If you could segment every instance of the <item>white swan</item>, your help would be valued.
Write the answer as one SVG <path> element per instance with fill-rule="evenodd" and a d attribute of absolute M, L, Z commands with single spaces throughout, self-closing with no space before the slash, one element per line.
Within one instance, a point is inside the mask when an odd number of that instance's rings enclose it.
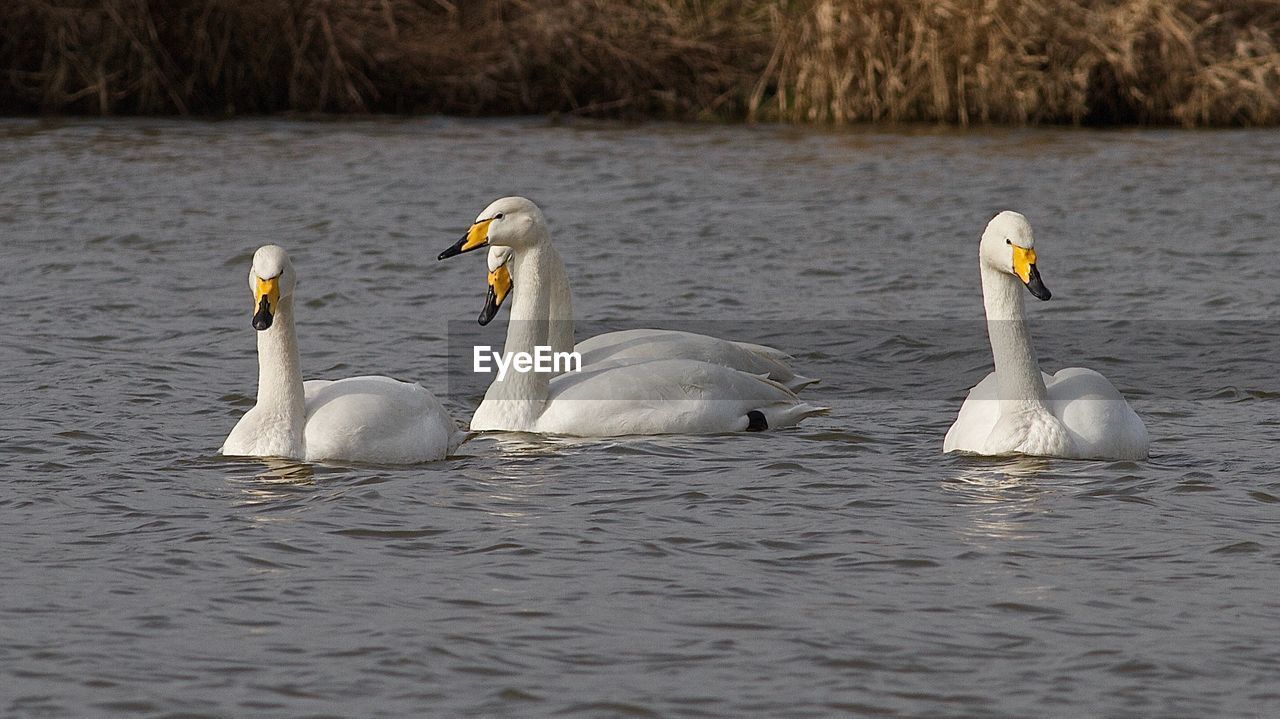
<path fill-rule="evenodd" d="M 238 422 L 219 451 L 225 455 L 282 457 L 311 461 L 329 460 L 394 464 L 408 464 L 444 458 L 466 437 L 431 393 L 419 385 L 380 376 L 367 376 L 336 380 L 302 380 L 294 323 L 295 271 L 286 251 L 275 245 L 265 245 L 256 251 L 248 278 L 256 309 L 252 323 L 257 332 L 259 375 L 257 402 Z"/>
<path fill-rule="evenodd" d="M 987 324 L 996 369 L 971 390 L 944 440 L 943 452 L 960 451 L 983 455 L 1027 455 L 1081 459 L 1142 459 L 1148 455 L 1149 439 L 1145 425 L 1120 394 L 1103 375 L 1086 368 L 1066 368 L 1051 376 L 1041 373 L 1031 343 L 1023 307 L 1022 284 L 1041 301 L 1051 298 L 1038 273 L 1032 229 L 1023 215 L 1005 210 L 990 221 L 980 241 L 980 269 Z"/>
<path fill-rule="evenodd" d="M 551 293 L 552 312 L 556 325 L 551 335 L 552 352 L 576 351 L 581 355 L 583 365 L 594 365 L 610 361 L 675 358 L 700 360 L 758 375 L 764 375 L 796 392 L 819 380 L 799 375 L 788 365 L 794 358 L 780 350 L 759 344 L 726 340 L 703 334 L 674 330 L 652 329 L 632 329 L 599 334 L 574 344 L 571 297 L 566 288 Z M 512 283 L 509 267 L 514 253 L 511 247 L 491 245 L 488 254 L 488 291 L 485 305 L 479 317 L 479 323 L 484 326 L 490 322 L 509 293 Z"/>
<path fill-rule="evenodd" d="M 637 434 L 700 434 L 785 427 L 827 410 L 801 402 L 792 391 L 777 382 L 712 363 L 689 359 L 615 360 L 591 366 L 584 363 L 582 371 L 557 375 L 545 372 L 511 372 L 491 384 L 471 423 L 472 431 L 516 431 L 598 437 Z M 528 199 L 512 197 L 497 200 L 484 210 L 459 242 L 440 254 L 442 259 L 491 244 L 513 248 L 515 293 L 505 347 L 505 354 L 532 353 L 536 347 L 572 346 L 571 303 L 563 262 L 553 246 L 542 212 Z"/>

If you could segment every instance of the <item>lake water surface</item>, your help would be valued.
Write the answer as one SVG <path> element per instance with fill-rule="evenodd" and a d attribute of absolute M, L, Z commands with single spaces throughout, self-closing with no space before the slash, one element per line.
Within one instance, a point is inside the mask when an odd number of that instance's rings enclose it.
<path fill-rule="evenodd" d="M 961 717 L 1280 716 L 1280 329 L 1277 325 L 1280 132 L 856 131 L 429 120 L 353 122 L 0 121 L 0 238 L 5 338 L 0 351 L 0 714 L 17 717 L 160 716 Z M 456 367 L 468 332 L 501 344 L 502 324 L 472 329 L 485 295 L 483 259 L 434 260 L 493 198 L 522 193 L 542 204 L 573 281 L 581 338 L 599 327 L 679 326 L 778 345 L 797 355 L 797 368 L 824 381 L 803 394 L 833 413 L 773 434 L 585 441 L 476 438 L 447 461 L 406 468 L 295 465 L 219 458 L 216 449 L 255 394 L 256 360 L 246 273 L 253 248 L 269 242 L 289 247 L 299 274 L 298 331 L 308 378 L 380 373 L 420 381 L 466 419 L 479 397 Z M 1107 373 L 1145 419 L 1154 441 L 1146 463 L 944 457 L 941 440 L 968 388 L 990 370 L 976 265 L 977 240 L 988 218 L 1009 207 L 1030 217 L 1051 302 L 1027 304 L 1043 366 L 1088 365 Z"/>

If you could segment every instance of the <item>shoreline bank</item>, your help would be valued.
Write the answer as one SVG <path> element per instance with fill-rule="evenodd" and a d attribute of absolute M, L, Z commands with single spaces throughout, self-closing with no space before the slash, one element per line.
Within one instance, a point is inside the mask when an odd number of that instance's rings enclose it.
<path fill-rule="evenodd" d="M 267 3 L 250 0 L 12 0 L 0 9 L 0 25 L 14 29 L 0 38 L 0 113 L 12 115 L 168 115 L 219 118 L 287 113 L 482 116 L 558 115 L 613 119 L 814 124 L 913 123 L 956 125 L 1035 125 L 1232 127 L 1280 124 L 1280 6 L 1259 0 L 1037 0 L 1029 3 L 1006 0 L 703 0 L 283 0 Z"/>

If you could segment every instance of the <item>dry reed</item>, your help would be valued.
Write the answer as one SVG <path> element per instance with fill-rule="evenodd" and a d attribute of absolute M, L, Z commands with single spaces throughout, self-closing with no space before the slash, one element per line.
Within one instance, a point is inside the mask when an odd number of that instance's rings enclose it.
<path fill-rule="evenodd" d="M 1280 3 L 1271 0 L 574 0 L 4 0 L 0 16 L 0 113 L 169 114 L 223 115 L 283 112 L 423 112 L 461 114 L 577 113 L 632 118 L 780 120 L 794 122 L 924 121 L 958 123 L 1158 123 L 1190 126 L 1276 124 L 1280 118 Z"/>

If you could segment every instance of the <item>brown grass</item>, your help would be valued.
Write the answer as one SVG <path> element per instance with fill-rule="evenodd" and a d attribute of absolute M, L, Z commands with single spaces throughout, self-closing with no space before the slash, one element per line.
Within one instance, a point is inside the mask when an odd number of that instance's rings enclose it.
<path fill-rule="evenodd" d="M 573 113 L 635 118 L 784 120 L 790 122 L 920 121 L 957 123 L 1159 123 L 1191 126 L 1280 123 L 1280 3 L 1273 0 L 512 0 L 3 0 L 0 17 L 0 111 L 7 113 L 171 114 L 223 115 L 284 112 L 437 112 L 455 114 Z"/>
<path fill-rule="evenodd" d="M 1015 0 L 817 0 L 808 12 L 792 17 L 775 12 L 774 26 L 779 27 L 774 66 L 762 76 L 750 103 L 753 115 L 811 122 L 899 121 L 912 120 L 1022 124 L 1042 122 L 1163 123 L 1190 125 L 1275 124 L 1280 118 L 1280 58 L 1274 38 L 1280 29 L 1280 3 L 1257 0 L 1070 0 L 1022 2 Z"/>

